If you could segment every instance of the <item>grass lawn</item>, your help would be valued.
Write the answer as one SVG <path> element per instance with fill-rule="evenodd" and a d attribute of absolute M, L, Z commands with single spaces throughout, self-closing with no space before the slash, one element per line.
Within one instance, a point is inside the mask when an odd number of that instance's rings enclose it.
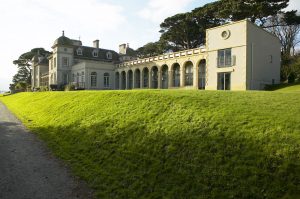
<path fill-rule="evenodd" d="M 142 91 L 104 91 L 22 93 L 0 98 L 24 123 L 32 131 L 45 141 L 55 154 L 69 164 L 75 174 L 87 181 L 90 186 L 96 190 L 96 195 L 100 198 L 238 198 L 300 198 L 300 92 L 222 92 L 208 91 L 152 90 Z"/>
<path fill-rule="evenodd" d="M 276 91 L 282 91 L 287 92 L 285 91 L 291 92 L 289 91 L 294 92 L 300 92 L 300 83 L 294 83 L 290 84 L 284 83 L 286 84 L 281 84 L 272 86 L 267 90 Z"/>

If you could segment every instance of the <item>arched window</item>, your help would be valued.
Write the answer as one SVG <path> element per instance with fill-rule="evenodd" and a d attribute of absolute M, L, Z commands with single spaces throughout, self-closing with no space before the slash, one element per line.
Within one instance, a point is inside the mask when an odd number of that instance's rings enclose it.
<path fill-rule="evenodd" d="M 96 87 L 97 85 L 97 73 L 96 72 L 92 72 L 91 75 L 91 87 Z"/>
<path fill-rule="evenodd" d="M 110 77 L 109 73 L 104 73 L 104 88 L 109 88 L 109 75 Z"/>
<path fill-rule="evenodd" d="M 188 62 L 185 67 L 185 86 L 193 86 L 193 64 L 190 62 Z"/>
<path fill-rule="evenodd" d="M 83 49 L 79 48 L 77 50 L 77 55 L 82 55 L 82 50 Z"/>
<path fill-rule="evenodd" d="M 93 54 L 93 57 L 98 57 L 98 50 L 94 50 L 92 54 Z"/>
<path fill-rule="evenodd" d="M 107 55 L 107 59 L 112 59 L 112 53 L 111 52 L 107 52 L 106 57 Z"/>

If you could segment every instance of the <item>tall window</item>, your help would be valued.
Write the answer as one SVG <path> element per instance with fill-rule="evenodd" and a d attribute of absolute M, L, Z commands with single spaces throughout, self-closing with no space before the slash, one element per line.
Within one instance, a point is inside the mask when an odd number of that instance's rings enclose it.
<path fill-rule="evenodd" d="M 91 87 L 96 87 L 97 85 L 97 73 L 96 72 L 92 72 L 91 75 Z"/>
<path fill-rule="evenodd" d="M 72 77 L 72 81 L 75 82 L 75 74 L 73 72 Z"/>
<path fill-rule="evenodd" d="M 56 68 L 56 58 L 54 58 L 54 68 Z"/>
<path fill-rule="evenodd" d="M 104 73 L 104 86 L 105 88 L 109 88 L 109 73 Z"/>
<path fill-rule="evenodd" d="M 79 48 L 77 50 L 77 55 L 82 55 L 82 50 L 83 49 Z"/>
<path fill-rule="evenodd" d="M 81 82 L 85 82 L 84 79 L 84 72 L 82 70 L 81 77 Z"/>
<path fill-rule="evenodd" d="M 62 63 L 63 67 L 68 67 L 69 65 L 69 61 L 68 57 L 63 57 L 62 59 Z"/>
<path fill-rule="evenodd" d="M 52 60 L 48 61 L 50 62 L 50 67 L 52 71 L 53 68 L 53 61 Z"/>
<path fill-rule="evenodd" d="M 79 78 L 80 76 L 78 72 L 77 75 L 76 82 L 79 83 Z"/>
<path fill-rule="evenodd" d="M 218 67 L 228 67 L 232 66 L 232 56 L 231 49 L 221 49 L 223 50 L 218 50 L 218 57 L 217 59 L 218 63 Z"/>
<path fill-rule="evenodd" d="M 193 64 L 190 62 L 186 65 L 185 70 L 185 86 L 192 86 L 193 84 Z"/>
<path fill-rule="evenodd" d="M 231 73 L 218 73 L 218 82 L 217 86 L 218 90 L 230 90 L 231 88 Z"/>

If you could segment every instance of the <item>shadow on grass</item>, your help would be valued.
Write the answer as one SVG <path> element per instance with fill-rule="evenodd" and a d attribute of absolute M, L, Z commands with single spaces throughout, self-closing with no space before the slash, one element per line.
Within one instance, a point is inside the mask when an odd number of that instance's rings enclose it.
<path fill-rule="evenodd" d="M 143 124 L 138 121 L 133 122 L 117 127 L 113 121 L 107 121 L 83 128 L 79 124 L 65 127 L 58 127 L 36 128 L 32 129 L 46 142 L 56 155 L 66 161 L 71 167 L 75 174 L 86 180 L 91 187 L 95 189 L 98 197 L 103 198 L 300 198 L 300 180 L 299 145 L 289 143 L 290 140 L 273 139 L 267 135 L 264 139 L 256 139 L 256 136 L 235 132 L 226 132 L 226 130 L 214 130 L 207 128 L 199 128 L 195 130 L 188 129 L 184 131 L 175 128 L 170 130 L 159 128 L 149 129 L 149 125 Z M 282 149 L 289 149 L 290 151 L 285 153 Z"/>
<path fill-rule="evenodd" d="M 274 91 L 285 88 L 292 86 L 300 85 L 300 82 L 296 82 L 294 83 L 285 83 L 273 85 L 267 85 L 265 89 L 267 91 Z"/>

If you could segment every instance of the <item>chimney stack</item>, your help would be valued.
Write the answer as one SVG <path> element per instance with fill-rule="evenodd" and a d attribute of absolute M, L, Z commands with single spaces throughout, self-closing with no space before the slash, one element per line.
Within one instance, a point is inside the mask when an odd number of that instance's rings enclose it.
<path fill-rule="evenodd" d="M 119 54 L 124 55 L 126 55 L 127 45 L 126 44 L 122 44 L 120 45 L 119 46 Z"/>
<path fill-rule="evenodd" d="M 93 40 L 93 47 L 98 49 L 99 47 L 99 40 L 95 40 L 94 42 Z"/>

